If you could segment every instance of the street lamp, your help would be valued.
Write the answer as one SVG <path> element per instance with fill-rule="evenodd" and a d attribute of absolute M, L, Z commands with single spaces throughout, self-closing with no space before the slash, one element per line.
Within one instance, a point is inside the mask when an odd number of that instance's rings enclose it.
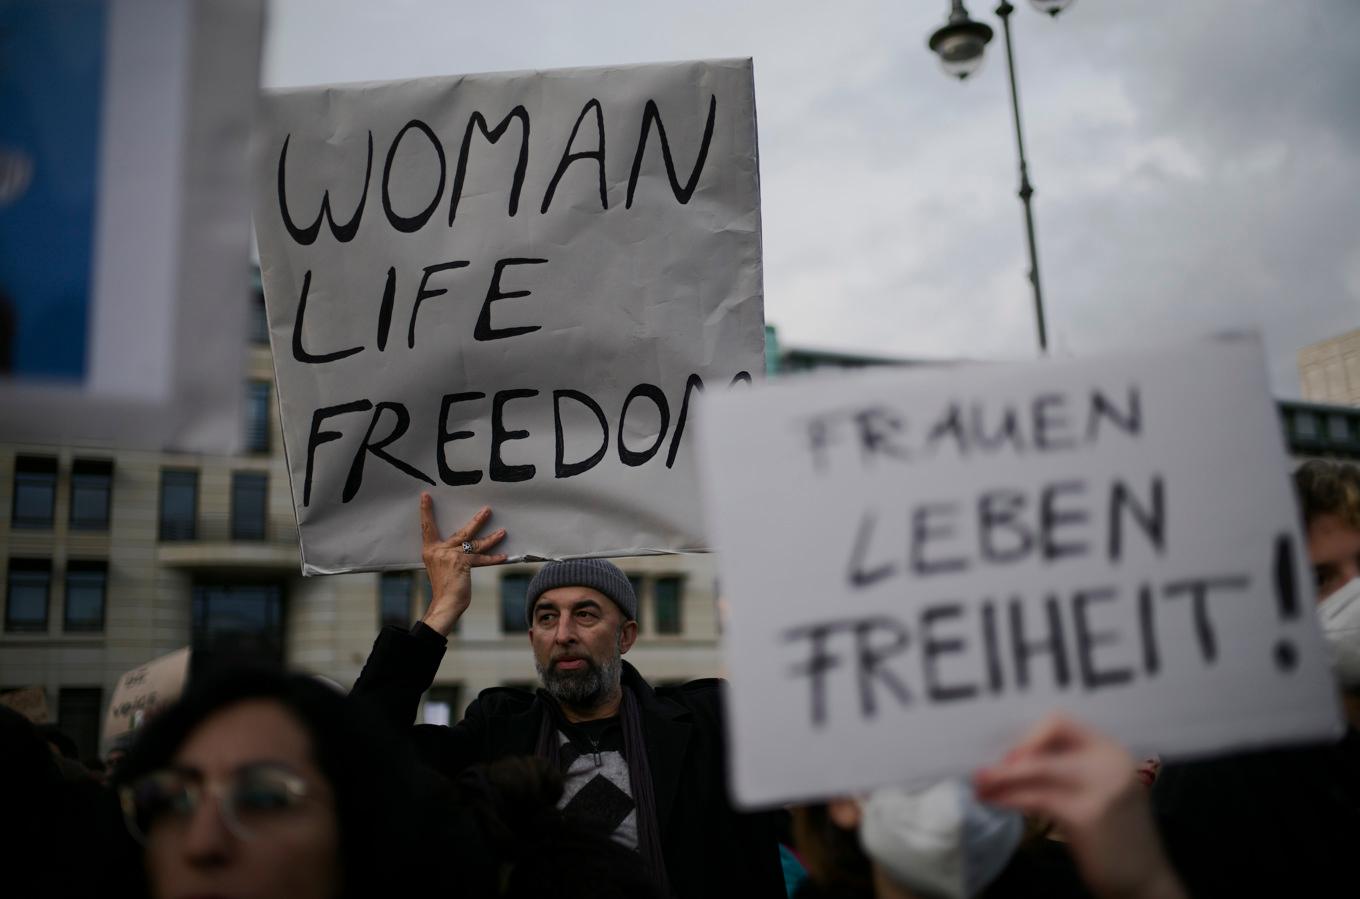
<path fill-rule="evenodd" d="M 985 47 L 994 33 L 991 28 L 970 18 L 961 0 L 951 0 L 951 10 L 947 22 L 932 34 L 928 42 L 930 49 L 937 54 L 946 73 L 963 80 L 977 71 L 982 62 Z M 1046 352 L 1047 340 L 1034 230 L 1031 200 L 1034 190 L 1029 180 L 1023 139 L 1009 17 L 1015 8 L 1006 0 L 1001 0 L 995 11 L 1002 20 L 1019 163 L 1020 184 L 1018 194 L 1023 204 L 1030 261 L 1029 279 L 1032 284 L 1040 350 Z M 1054 17 L 1064 10 L 1074 0 L 1030 0 L 1031 6 Z"/>

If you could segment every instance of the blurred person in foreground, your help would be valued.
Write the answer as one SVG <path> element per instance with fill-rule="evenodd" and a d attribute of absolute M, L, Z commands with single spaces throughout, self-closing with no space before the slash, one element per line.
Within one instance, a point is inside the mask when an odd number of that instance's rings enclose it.
<path fill-rule="evenodd" d="M 144 846 L 143 863 L 150 895 L 159 899 L 206 896 L 222 899 L 312 899 L 413 895 L 425 886 L 408 860 L 430 848 L 420 841 L 426 822 L 417 806 L 415 785 L 404 776 L 416 766 L 403 763 L 399 748 L 384 740 L 385 728 L 372 726 L 336 692 L 308 677 L 255 670 L 220 671 L 190 686 L 182 698 L 147 726 L 116 771 L 115 779 L 128 831 Z"/>
<path fill-rule="evenodd" d="M 1196 897 L 1253 895 L 1352 896 L 1360 894 L 1360 879 L 1350 858 L 1360 843 L 1360 466 L 1313 459 L 1296 470 L 1294 481 L 1307 539 L 1307 551 L 1317 584 L 1318 613 L 1347 720 L 1344 735 L 1336 742 L 1244 753 L 1165 767 L 1152 792 L 1158 821 L 1178 870 Z"/>
<path fill-rule="evenodd" d="M 637 639 L 637 600 L 630 582 L 617 567 L 603 560 L 550 561 L 529 582 L 525 628 L 544 689 L 532 692 L 510 688 L 485 689 L 453 727 L 422 725 L 411 730 L 421 695 L 430 687 L 447 647 L 447 638 L 471 602 L 471 568 L 502 563 L 507 557 L 490 552 L 506 536 L 503 528 L 479 538 L 491 515 L 486 507 L 447 539 L 441 539 L 429 494 L 422 494 L 420 507 L 424 562 L 433 588 L 430 606 L 411 630 L 384 627 L 351 694 L 355 701 L 377 707 L 394 726 L 408 730 L 423 761 L 450 778 L 472 765 L 514 755 L 539 756 L 561 773 L 565 785 L 559 804 L 569 820 L 604 833 L 639 854 L 663 894 L 696 899 L 726 895 L 783 897 L 784 891 L 775 813 L 740 814 L 728 802 L 720 681 L 709 679 L 655 691 L 623 657 Z"/>
<path fill-rule="evenodd" d="M 972 783 L 948 779 L 924 789 L 882 788 L 862 799 L 846 798 L 794 811 L 795 837 L 813 880 L 797 897 L 875 897 L 879 899 L 1009 899 L 1013 897 L 1099 897 L 1103 899 L 1186 899 L 1186 894 L 1163 851 L 1154 826 L 1147 794 L 1131 757 L 1118 743 L 1056 714 L 1035 726 L 999 763 L 976 773 Z M 1063 845 L 1046 840 L 1033 821 L 1053 822 L 1065 838 Z"/>
<path fill-rule="evenodd" d="M 137 894 L 138 879 L 133 857 L 134 845 L 121 826 L 116 797 L 88 774 L 81 765 L 55 753 L 43 732 L 23 715 L 0 705 L 0 894 L 7 897 L 86 896 L 118 897 Z"/>

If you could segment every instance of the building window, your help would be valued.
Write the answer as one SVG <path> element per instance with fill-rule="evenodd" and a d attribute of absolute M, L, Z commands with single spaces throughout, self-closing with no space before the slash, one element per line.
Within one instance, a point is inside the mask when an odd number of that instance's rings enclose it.
<path fill-rule="evenodd" d="M 1318 429 L 1317 420 L 1312 413 L 1299 411 L 1294 414 L 1294 433 L 1298 439 L 1312 440 L 1318 438 Z"/>
<path fill-rule="evenodd" d="M 501 629 L 503 633 L 523 634 L 527 629 L 526 613 L 527 599 L 527 591 L 531 576 L 526 573 L 505 573 L 500 577 L 500 587 Z"/>
<path fill-rule="evenodd" d="M 1331 441 L 1342 444 L 1349 443 L 1351 439 L 1350 423 L 1347 417 L 1341 414 L 1329 415 L 1327 420 L 1328 436 Z"/>
<path fill-rule="evenodd" d="M 53 525 L 57 473 L 57 461 L 56 457 L 17 456 L 15 462 L 12 524 L 15 528 L 32 529 L 51 529 Z"/>
<path fill-rule="evenodd" d="M 251 381 L 247 383 L 245 450 L 250 453 L 268 453 L 270 448 L 270 383 L 266 381 Z"/>
<path fill-rule="evenodd" d="M 47 632 L 51 574 L 51 561 L 46 559 L 11 558 L 9 562 L 5 616 L 5 630 L 9 632 Z"/>
<path fill-rule="evenodd" d="M 108 569 L 107 561 L 83 560 L 70 560 L 66 568 L 64 615 L 64 630 L 70 632 L 101 632 L 104 627 Z"/>
<path fill-rule="evenodd" d="M 680 634 L 682 630 L 682 612 L 683 578 L 678 576 L 657 577 L 654 586 L 654 594 L 656 618 L 656 634 Z"/>
<path fill-rule="evenodd" d="M 249 336 L 251 342 L 257 345 L 269 345 L 269 332 L 267 310 L 262 286 L 257 284 L 252 288 Z M 260 276 L 256 274 L 256 279 Z"/>
<path fill-rule="evenodd" d="M 395 626 L 404 629 L 411 627 L 412 586 L 414 578 L 411 572 L 383 572 L 380 577 L 379 594 L 379 627 Z"/>
<path fill-rule="evenodd" d="M 266 535 L 268 475 L 262 472 L 233 472 L 231 484 L 231 535 L 233 540 L 264 540 Z"/>
<path fill-rule="evenodd" d="M 422 715 L 422 723 L 448 726 L 455 723 L 461 719 L 460 701 L 461 697 L 461 684 L 440 684 L 431 687 L 427 693 Z"/>
<path fill-rule="evenodd" d="M 196 536 L 197 502 L 198 494 L 198 472 L 193 470 L 166 469 L 161 472 L 160 521 L 159 537 L 162 541 L 194 540 Z"/>
<path fill-rule="evenodd" d="M 101 722 L 102 690 L 98 687 L 61 687 L 58 694 L 58 728 L 75 742 L 81 761 L 99 757 L 98 741 Z"/>
<path fill-rule="evenodd" d="M 625 574 L 631 585 L 637 600 L 637 612 L 635 620 L 640 628 L 642 626 L 643 614 L 643 600 L 644 580 L 642 575 L 634 574 Z"/>
<path fill-rule="evenodd" d="M 198 583 L 193 587 L 192 610 L 192 644 L 195 657 L 217 661 L 222 659 L 249 660 L 278 663 L 283 661 L 282 586 L 270 583 Z"/>
<path fill-rule="evenodd" d="M 113 463 L 107 459 L 76 459 L 73 463 L 72 472 L 70 510 L 70 527 L 74 530 L 104 531 L 108 529 L 109 525 Z"/>

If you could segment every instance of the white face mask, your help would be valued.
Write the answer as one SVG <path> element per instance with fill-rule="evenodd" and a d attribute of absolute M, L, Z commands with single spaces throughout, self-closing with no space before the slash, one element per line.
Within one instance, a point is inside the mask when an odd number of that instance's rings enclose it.
<path fill-rule="evenodd" d="M 1343 689 L 1350 690 L 1360 688 L 1360 577 L 1347 583 L 1317 606 L 1324 639 L 1330 652 L 1333 671 Z"/>
<path fill-rule="evenodd" d="M 866 853 L 892 880 L 920 896 L 944 899 L 966 899 L 977 894 L 1003 870 L 1023 836 L 1022 815 L 979 803 L 970 784 L 961 780 L 945 780 L 923 790 L 911 791 L 899 787 L 876 790 L 863 805 L 859 839 Z"/>

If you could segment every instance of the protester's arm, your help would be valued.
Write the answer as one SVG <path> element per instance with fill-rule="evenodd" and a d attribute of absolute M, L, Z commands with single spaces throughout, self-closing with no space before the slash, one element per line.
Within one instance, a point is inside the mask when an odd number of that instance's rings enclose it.
<path fill-rule="evenodd" d="M 1153 820 L 1147 792 L 1136 776 L 1134 761 L 1118 743 L 1062 717 L 1052 715 L 1033 730 L 998 764 L 974 776 L 980 800 L 1054 820 L 1066 839 L 1086 883 L 1095 894 L 1106 899 L 1183 899 L 1187 894 L 1163 850 Z"/>
<path fill-rule="evenodd" d="M 351 698 L 385 720 L 396 729 L 409 728 L 415 720 L 420 698 L 432 683 L 446 648 L 447 639 L 418 623 L 410 632 L 389 625 L 380 632 L 361 673 L 350 693 Z"/>
<path fill-rule="evenodd" d="M 471 601 L 471 568 L 505 562 L 505 555 L 484 553 L 505 538 L 503 528 L 483 537 L 475 536 L 491 515 L 486 507 L 446 540 L 441 540 L 430 495 L 423 492 L 420 501 L 420 519 L 422 538 L 422 557 L 432 584 L 432 600 L 421 620 L 409 632 L 393 627 L 384 628 L 378 637 L 363 670 L 350 695 L 368 706 L 396 727 L 408 727 L 414 722 L 420 698 L 432 683 L 447 646 L 447 637 Z M 465 540 L 473 552 L 463 552 Z"/>
<path fill-rule="evenodd" d="M 432 593 L 431 602 L 421 619 L 422 623 L 443 637 L 447 637 L 470 604 L 471 594 L 471 568 L 504 563 L 508 558 L 503 554 L 487 554 L 507 535 L 503 527 L 483 537 L 476 536 L 492 515 L 489 507 L 482 508 L 461 528 L 455 531 L 446 539 L 440 538 L 431 496 L 422 492 L 420 500 L 420 518 L 422 542 L 422 558 L 431 583 Z"/>

